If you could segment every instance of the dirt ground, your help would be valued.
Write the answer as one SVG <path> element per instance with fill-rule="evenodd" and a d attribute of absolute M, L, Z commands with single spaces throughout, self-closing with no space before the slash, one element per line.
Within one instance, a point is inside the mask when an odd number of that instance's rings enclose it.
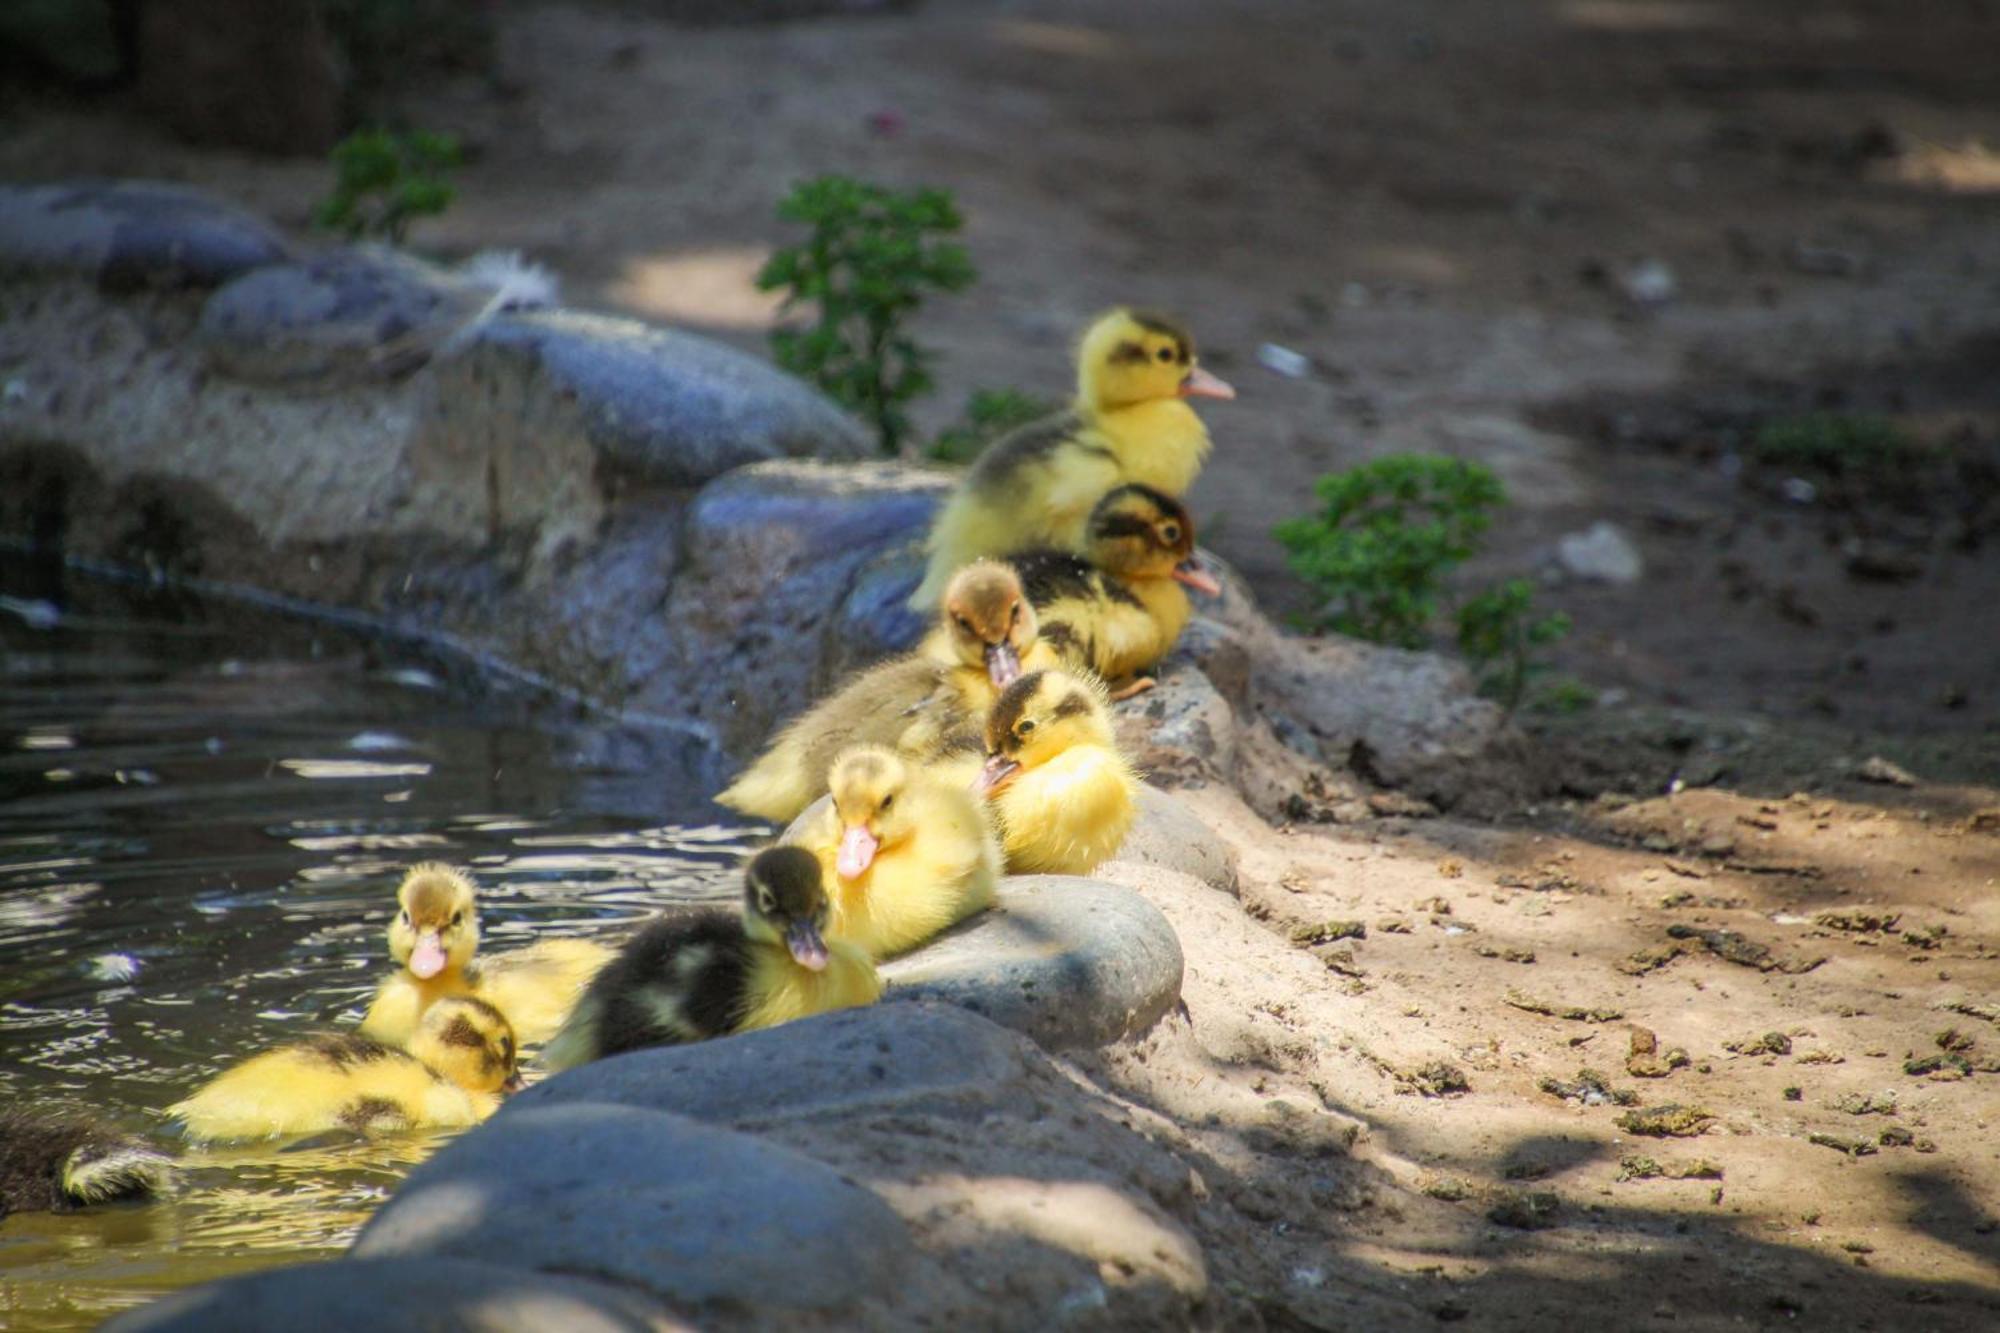
<path fill-rule="evenodd" d="M 1244 850 L 1241 902 L 1143 881 L 1185 937 L 1188 1017 L 1092 1065 L 1093 1077 L 1165 1119 L 1211 1160 L 1227 1207 L 1201 1236 L 1215 1279 L 1238 1284 L 1272 1328 L 1341 1327 L 1352 1291 L 1407 1301 L 1414 1320 L 1539 1328 L 1566 1310 L 1602 1310 L 1604 1326 L 1983 1327 L 2000 1318 L 2000 1093 L 2000 622 L 2000 4 L 1783 0 L 1400 0 L 931 3 L 905 15 L 756 27 L 670 28 L 636 4 L 510 6 L 496 78 L 444 80 L 408 100 L 414 123 L 461 132 L 477 152 L 454 210 L 415 238 L 440 255 L 516 246 L 561 274 L 569 300 L 677 323 L 758 348 L 774 312 L 750 278 L 782 232 L 771 206 L 792 180 L 825 170 L 954 189 L 981 284 L 926 311 L 917 332 L 944 356 L 923 427 L 946 425 L 973 387 L 1067 390 L 1067 340 L 1097 308 L 1127 300 L 1182 311 L 1241 398 L 1207 410 L 1219 447 L 1195 497 L 1205 536 L 1280 610 L 1303 605 L 1268 528 L 1306 505 L 1316 474 L 1385 451 L 1436 449 L 1483 459 L 1507 479 L 1514 502 L 1474 575 L 1529 573 L 1577 623 L 1555 666 L 1602 694 L 1578 715 L 1533 719 L 1567 791 L 1496 823 L 1401 819 L 1271 832 L 1220 791 L 1191 797 Z M 0 175 L 145 174 L 195 180 L 300 227 L 329 179 L 325 165 L 189 150 L 107 105 L 13 104 L 0 124 Z M 1809 411 L 1886 416 L 1921 447 L 1885 472 L 1826 477 L 1758 461 L 1745 447 L 1761 423 Z M 1605 519 L 1645 557 L 1635 584 L 1586 583 L 1554 572 L 1555 540 Z M 1616 1125 L 1621 1093 L 1701 1110 L 1698 1138 L 1652 1138 Z M 1264 343 L 1303 355 L 1302 378 L 1266 368 Z M 1694 1179 L 1629 1178 L 1639 1157 Z M 1659 1050 L 1627 1070 L 1637 1029 Z"/>

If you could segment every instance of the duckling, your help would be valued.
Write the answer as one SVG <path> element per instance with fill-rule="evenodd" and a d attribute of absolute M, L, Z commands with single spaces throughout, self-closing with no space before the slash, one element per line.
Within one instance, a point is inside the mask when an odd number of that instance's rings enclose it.
<path fill-rule="evenodd" d="M 925 761 L 959 741 L 977 747 L 985 711 L 1022 669 L 1057 664 L 1055 651 L 1039 641 L 1036 617 L 1012 569 L 983 561 L 958 572 L 949 584 L 938 624 L 915 652 L 868 669 L 788 725 L 757 760 L 715 799 L 720 803 L 749 815 L 781 823 L 793 819 L 826 789 L 826 776 L 835 755 L 852 744 L 880 744 Z"/>
<path fill-rule="evenodd" d="M 87 1113 L 14 1107 L 0 1110 L 0 1219 L 16 1211 L 66 1211 L 111 1200 L 149 1197 L 166 1192 L 176 1172 L 173 1160 L 137 1137 L 117 1131 Z"/>
<path fill-rule="evenodd" d="M 901 953 L 993 903 L 1000 862 L 993 829 L 981 805 L 962 779 L 954 781 L 941 769 L 915 764 L 879 746 L 856 746 L 841 753 L 828 775 L 831 801 L 820 823 L 799 839 L 817 855 L 831 880 L 833 908 L 831 934 L 854 943 L 877 960 Z"/>
<path fill-rule="evenodd" d="M 745 897 L 740 917 L 715 911 L 664 917 L 638 933 L 593 982 L 574 1013 L 543 1053 L 544 1065 L 559 1070 L 640 1047 L 688 1043 L 774 1025 L 818 1013 L 874 1003 L 882 989 L 871 960 L 853 944 L 823 934 L 830 908 L 818 859 L 801 847 L 781 846 L 760 851 L 745 867 Z"/>
<path fill-rule="evenodd" d="M 1107 699 L 1101 686 L 1089 677 L 1052 670 L 1025 675 L 1004 692 L 987 719 L 988 758 L 975 784 L 997 813 L 1009 872 L 1085 874 L 1117 852 L 1135 817 L 1138 779 L 1115 746 Z"/>
<path fill-rule="evenodd" d="M 464 872 L 440 863 L 423 863 L 410 868 L 398 887 L 398 910 L 389 927 L 390 954 L 400 969 L 382 982 L 359 1030 L 364 1036 L 396 1046 L 407 1043 L 430 1004 L 448 995 L 469 995 L 487 1001 L 505 1014 L 522 1043 L 543 1042 L 558 1028 L 586 984 L 612 955 L 606 946 L 580 939 L 551 939 L 508 953 L 475 960 L 479 933 L 474 881 Z"/>
<path fill-rule="evenodd" d="M 941 511 L 928 538 L 929 561 L 925 578 L 909 601 L 919 611 L 936 605 L 952 573 L 972 560 L 1034 545 L 1079 550 L 1090 508 L 1109 490 L 1132 481 L 1177 497 L 1187 492 L 1211 447 L 1207 430 L 1186 400 L 1197 397 L 1234 398 L 1234 389 L 1197 365 L 1193 339 L 1177 322 L 1159 315 L 1120 308 L 1099 317 L 1084 334 L 1078 353 L 1078 394 L 1069 411 L 1023 427 L 986 448 Z"/>
<path fill-rule="evenodd" d="M 484 1001 L 461 995 L 441 997 L 427 1007 L 405 1050 L 351 1033 L 324 1034 L 269 1050 L 232 1067 L 169 1109 L 195 1141 L 241 1140 L 302 1136 L 345 1129 L 364 1134 L 469 1126 L 489 1116 L 504 1094 L 518 1087 L 515 1036 L 503 1013 Z"/>
<path fill-rule="evenodd" d="M 1072 667 L 1093 671 L 1108 682 L 1123 682 L 1110 697 L 1120 699 L 1153 687 L 1154 681 L 1139 674 L 1166 654 L 1184 629 L 1192 608 L 1182 585 L 1215 595 L 1221 586 L 1195 559 L 1193 524 L 1184 506 L 1160 491 L 1134 483 L 1107 492 L 1091 513 L 1084 558 L 1044 548 L 1007 557 L 1042 619 L 1041 636 Z"/>

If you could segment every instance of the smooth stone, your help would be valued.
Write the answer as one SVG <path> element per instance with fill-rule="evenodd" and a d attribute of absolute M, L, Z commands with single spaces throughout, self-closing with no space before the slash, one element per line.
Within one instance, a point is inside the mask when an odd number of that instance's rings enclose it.
<path fill-rule="evenodd" d="M 765 1309 L 834 1310 L 890 1289 L 914 1252 L 905 1224 L 881 1199 L 807 1156 L 757 1139 L 675 1115 L 625 1106 L 570 1104 L 526 1109 L 502 1116 L 465 1135 L 416 1170 L 363 1230 L 352 1251 L 354 1257 L 458 1257 L 596 1278 L 643 1288 L 677 1305 L 728 1302 Z"/>
<path fill-rule="evenodd" d="M 1558 561 L 1565 571 L 1578 579 L 1618 585 L 1629 585 L 1638 582 L 1644 574 L 1644 559 L 1638 547 L 1618 525 L 1601 520 L 1584 530 L 1563 535 L 1557 542 Z"/>
<path fill-rule="evenodd" d="M 1183 873 L 1224 891 L 1234 892 L 1238 878 L 1235 851 L 1177 798 L 1148 784 L 1141 787 L 1138 818 L 1112 861 L 1157 866 Z"/>
<path fill-rule="evenodd" d="M 613 317 L 559 310 L 508 314 L 480 325 L 470 341 L 483 352 L 528 370 L 558 394 L 575 398 L 594 448 L 613 471 L 654 485 L 695 487 L 745 464 L 792 457 L 859 460 L 870 455 L 871 443 L 859 424 L 811 387 L 751 355 L 695 335 Z"/>
<path fill-rule="evenodd" d="M 956 1004 L 1028 1036 L 1048 1050 L 1107 1045 L 1146 1030 L 1179 1001 L 1184 961 L 1178 937 L 1159 910 L 1131 891 L 1091 878 L 1040 875 L 1003 878 L 997 907 L 968 920 L 911 953 L 881 966 L 887 1001 L 930 999 Z"/>
<path fill-rule="evenodd" d="M 150 181 L 78 181 L 34 186 L 0 186 L 0 271 L 66 271 L 93 280 L 105 291 L 126 292 L 148 287 L 212 287 L 253 268 L 287 259 L 290 252 L 280 233 L 260 218 L 230 206 L 195 188 Z"/>
<path fill-rule="evenodd" d="M 304 1333 L 367 1329 L 374 1333 L 539 1333 L 556 1328 L 566 1333 L 675 1333 L 697 1327 L 629 1290 L 579 1279 L 457 1259 L 428 1257 L 421 1259 L 346 1260 L 273 1269 L 191 1287 L 115 1317 L 101 1327 L 108 1333 L 264 1333 L 275 1328 Z"/>
<path fill-rule="evenodd" d="M 709 1122 L 743 1125 L 957 1096 L 984 1098 L 1023 1079 L 1035 1049 L 1022 1036 L 952 1004 L 915 1001 L 835 1012 L 718 1041 L 634 1052 L 558 1073 L 509 1100 L 495 1124 L 534 1108 L 579 1103 L 631 1106 L 674 1113 Z"/>

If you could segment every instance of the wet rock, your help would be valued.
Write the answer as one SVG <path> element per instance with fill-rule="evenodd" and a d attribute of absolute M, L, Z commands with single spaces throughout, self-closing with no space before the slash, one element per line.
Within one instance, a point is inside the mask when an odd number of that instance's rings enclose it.
<path fill-rule="evenodd" d="M 680 487 L 699 485 L 745 464 L 791 457 L 860 459 L 871 449 L 861 426 L 804 383 L 747 354 L 698 336 L 622 319 L 562 310 L 504 316 L 481 325 L 472 339 L 488 360 L 526 379 L 535 389 L 577 402 L 596 453 L 614 472 L 653 484 Z"/>
<path fill-rule="evenodd" d="M 1557 542 L 1557 559 L 1567 574 L 1579 579 L 1616 585 L 1629 585 L 1639 581 L 1644 571 L 1643 557 L 1637 547 L 1621 528 L 1607 521 L 1599 521 L 1583 531 L 1564 535 Z"/>
<path fill-rule="evenodd" d="M 352 1252 L 356 1258 L 458 1258 L 609 1280 L 684 1306 L 730 1303 L 767 1312 L 838 1311 L 890 1288 L 914 1253 L 902 1220 L 880 1199 L 809 1157 L 757 1139 L 676 1116 L 626 1106 L 548 1105 L 507 1115 L 456 1141 L 417 1169 L 363 1231 Z"/>
<path fill-rule="evenodd" d="M 1068 876 L 1017 876 L 1002 880 L 997 907 L 964 923 L 911 954 L 882 966 L 886 1000 L 933 999 L 957 1004 L 1029 1036 L 1049 1050 L 1106 1045 L 1147 1030 L 1179 1000 L 1184 961 L 1177 936 L 1158 909 L 1130 890 L 1100 881 Z"/>
<path fill-rule="evenodd" d="M 580 1279 L 452 1258 L 349 1260 L 268 1270 L 188 1288 L 113 1319 L 102 1327 L 115 1333 L 261 1333 L 281 1327 L 298 1333 L 365 1328 L 383 1333 L 445 1333 L 456 1329 L 485 1333 L 533 1333 L 558 1328 L 568 1333 L 676 1333 L 696 1327 L 630 1289 Z"/>
<path fill-rule="evenodd" d="M 582 1103 L 637 1107 L 741 1127 L 778 1120 L 862 1111 L 874 1113 L 920 1101 L 989 1097 L 1022 1081 L 1037 1052 L 1024 1037 L 953 1004 L 913 1000 L 827 1014 L 722 1041 L 641 1051 L 562 1072 L 511 1098 L 493 1124 L 537 1108 Z"/>
<path fill-rule="evenodd" d="M 1218 889 L 1234 893 L 1237 881 L 1236 852 L 1177 798 L 1150 785 L 1141 785 L 1137 818 L 1113 861 L 1163 867 L 1196 878 Z"/>
<path fill-rule="evenodd" d="M 128 292 L 144 288 L 211 287 L 256 267 L 286 259 L 290 251 L 279 233 L 262 220 L 194 188 L 148 181 L 80 181 L 36 186 L 0 186 L 0 273 L 74 273 L 108 292 Z"/>

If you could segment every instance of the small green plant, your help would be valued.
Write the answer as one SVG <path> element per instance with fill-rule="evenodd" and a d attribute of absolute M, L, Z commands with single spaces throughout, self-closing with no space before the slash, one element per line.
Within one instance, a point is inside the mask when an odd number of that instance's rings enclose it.
<path fill-rule="evenodd" d="M 1363 639 L 1413 648 L 1427 645 L 1446 574 L 1473 554 L 1505 494 L 1497 477 L 1487 468 L 1466 460 L 1424 455 L 1391 455 L 1343 472 L 1324 475 L 1314 484 L 1320 511 L 1278 524 L 1274 534 L 1287 551 L 1289 566 L 1317 592 L 1324 604 L 1319 620 L 1327 626 Z"/>
<path fill-rule="evenodd" d="M 1599 701 L 1598 691 L 1572 677 L 1557 677 L 1549 681 L 1533 698 L 1531 707 L 1534 711 L 1557 715 L 1573 715 L 1595 707 Z"/>
<path fill-rule="evenodd" d="M 1772 465 L 1816 470 L 1831 474 L 1867 471 L 1904 461 L 1920 451 L 1916 442 L 1890 421 L 1876 417 L 1821 413 L 1765 421 L 1751 438 L 1749 451 L 1754 459 Z"/>
<path fill-rule="evenodd" d="M 316 223 L 355 238 L 381 238 L 400 245 L 413 219 L 443 213 L 456 195 L 448 175 L 462 160 L 459 144 L 452 136 L 419 131 L 401 132 L 374 129 L 355 132 L 334 148 L 331 156 L 337 172 L 333 193 L 316 208 Z"/>
<path fill-rule="evenodd" d="M 813 382 L 875 426 L 883 453 L 898 453 L 909 423 L 902 406 L 931 388 L 928 354 L 907 335 L 907 324 L 929 291 L 958 291 L 971 284 L 976 274 L 962 246 L 939 238 L 959 230 L 963 223 L 948 192 L 924 188 L 905 194 L 838 176 L 825 176 L 797 186 L 778 206 L 781 219 L 807 225 L 812 232 L 804 244 L 778 249 L 757 276 L 760 289 L 785 291 L 783 310 L 808 302 L 817 308 L 817 320 L 804 330 L 781 328 L 772 333 L 773 350 L 781 365 Z"/>
<path fill-rule="evenodd" d="M 1535 650 L 1561 639 L 1570 629 L 1570 618 L 1560 611 L 1537 619 L 1533 610 L 1533 586 L 1527 579 L 1515 578 L 1487 589 L 1467 599 L 1457 610 L 1456 623 L 1460 651 L 1473 666 L 1482 693 L 1497 700 L 1509 713 L 1515 710 L 1524 698 L 1530 678 L 1541 669 L 1534 659 Z"/>
<path fill-rule="evenodd" d="M 962 420 L 940 433 L 925 451 L 928 457 L 946 463 L 968 463 L 992 441 L 1021 426 L 1049 415 L 1056 410 L 1055 404 L 1011 389 L 991 390 L 974 390 L 969 396 Z"/>

